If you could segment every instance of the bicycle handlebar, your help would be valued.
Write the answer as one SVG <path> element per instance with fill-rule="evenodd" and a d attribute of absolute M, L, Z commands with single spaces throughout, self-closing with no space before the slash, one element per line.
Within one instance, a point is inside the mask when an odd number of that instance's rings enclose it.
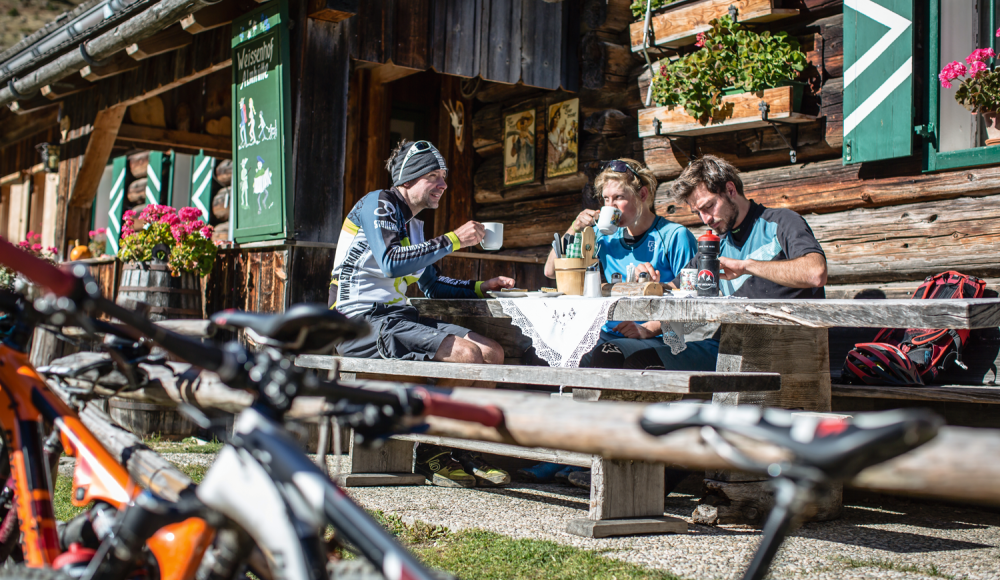
<path fill-rule="evenodd" d="M 73 276 L 50 263 L 29 254 L 21 250 L 6 240 L 0 237 L 0 264 L 20 273 L 30 280 L 48 289 L 60 297 L 70 297 L 77 285 L 77 281 Z"/>

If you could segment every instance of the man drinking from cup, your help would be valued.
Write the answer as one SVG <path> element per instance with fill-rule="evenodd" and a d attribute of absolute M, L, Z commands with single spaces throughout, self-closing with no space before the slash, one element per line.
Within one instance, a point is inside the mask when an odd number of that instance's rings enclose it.
<path fill-rule="evenodd" d="M 657 181 L 651 170 L 632 159 L 617 159 L 605 163 L 595 182 L 596 195 L 604 207 L 600 210 L 583 210 L 566 232 L 574 235 L 584 228 L 595 228 L 595 244 L 605 280 L 610 282 L 613 274 L 620 274 L 624 278 L 629 269 L 648 262 L 659 272 L 662 279 L 673 280 L 696 253 L 695 237 L 684 227 L 655 214 L 653 204 Z M 609 322 L 603 327 L 596 347 L 581 359 L 580 365 L 601 368 L 622 368 L 626 358 L 636 352 L 662 343 L 662 332 L 659 322 Z M 573 468 L 564 468 L 550 464 L 543 464 L 518 471 L 525 478 L 544 481 L 553 477 L 569 479 Z M 553 249 L 545 263 L 545 275 L 550 278 L 555 276 L 555 253 Z"/>
<path fill-rule="evenodd" d="M 471 220 L 453 231 L 429 240 L 424 240 L 423 223 L 414 217 L 424 209 L 437 208 L 447 187 L 447 165 L 438 150 L 428 141 L 403 141 L 392 153 L 386 164 L 393 184 L 391 188 L 370 192 L 353 207 L 343 225 L 337 248 L 330 289 L 330 304 L 351 318 L 364 318 L 373 329 L 369 335 L 338 345 L 338 353 L 342 356 L 483 364 L 503 364 L 503 349 L 497 342 L 459 326 L 420 316 L 415 308 L 407 303 L 406 290 L 414 282 L 428 298 L 482 298 L 484 292 L 513 286 L 514 279 L 499 276 L 484 282 L 457 280 L 441 276 L 433 264 L 454 251 L 480 243 L 484 238 L 485 230 L 482 224 Z M 502 485 L 510 482 L 508 474 L 483 462 L 478 456 L 465 452 L 452 454 L 448 449 L 420 444 L 417 451 L 417 469 L 437 485 L 453 487 L 471 487 L 475 485 Z"/>

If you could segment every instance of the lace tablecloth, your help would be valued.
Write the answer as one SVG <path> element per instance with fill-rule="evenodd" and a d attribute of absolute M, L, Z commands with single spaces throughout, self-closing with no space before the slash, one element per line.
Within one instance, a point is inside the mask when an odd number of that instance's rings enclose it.
<path fill-rule="evenodd" d="M 537 355 L 554 367 L 574 368 L 579 366 L 580 359 L 597 345 L 602 326 L 606 323 L 614 305 L 622 298 L 588 298 L 563 296 L 555 298 L 500 298 L 499 302 L 505 314 L 511 317 L 512 323 L 521 329 L 522 333 L 532 340 Z"/>

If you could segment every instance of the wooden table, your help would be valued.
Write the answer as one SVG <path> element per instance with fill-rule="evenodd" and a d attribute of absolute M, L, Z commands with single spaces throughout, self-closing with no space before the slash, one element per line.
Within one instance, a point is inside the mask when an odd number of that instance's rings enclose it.
<path fill-rule="evenodd" d="M 749 404 L 817 412 L 831 412 L 828 329 L 832 327 L 866 327 L 978 329 L 1000 326 L 1000 299 L 926 300 L 782 300 L 723 298 L 676 299 L 663 297 L 621 298 L 608 319 L 614 321 L 670 321 L 690 323 L 722 323 L 716 372 L 772 372 L 781 374 L 781 390 L 768 392 L 714 393 L 713 401 L 720 404 Z M 771 498 L 757 476 L 728 472 L 709 472 L 706 485 L 719 500 L 719 507 L 703 506 L 695 514 L 695 521 L 701 523 L 758 523 L 767 511 Z M 410 302 L 426 317 L 481 317 L 508 318 L 497 300 L 448 300 L 414 299 Z M 819 520 L 836 516 L 841 500 L 835 495 L 827 505 L 819 505 Z"/>

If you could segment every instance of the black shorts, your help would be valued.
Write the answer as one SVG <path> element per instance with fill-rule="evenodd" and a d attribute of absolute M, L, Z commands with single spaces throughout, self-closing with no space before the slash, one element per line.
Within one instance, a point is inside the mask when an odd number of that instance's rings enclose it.
<path fill-rule="evenodd" d="M 452 335 L 464 338 L 471 331 L 463 327 L 434 319 L 420 316 L 415 307 L 379 304 L 375 304 L 372 309 L 351 318 L 364 318 L 371 326 L 372 332 L 367 336 L 340 344 L 337 350 L 341 356 L 364 358 L 378 358 L 422 361 L 432 360 L 441 344 L 448 336 Z"/>

